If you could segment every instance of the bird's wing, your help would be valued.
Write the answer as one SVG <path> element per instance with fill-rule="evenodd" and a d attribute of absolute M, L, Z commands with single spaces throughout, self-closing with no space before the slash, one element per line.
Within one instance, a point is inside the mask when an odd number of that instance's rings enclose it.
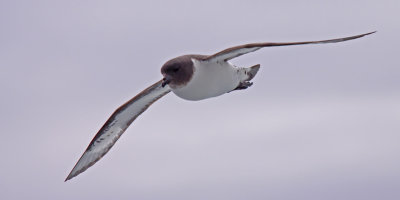
<path fill-rule="evenodd" d="M 203 59 L 205 61 L 227 61 L 236 57 L 255 51 L 265 47 L 282 46 L 295 45 L 314 44 L 331 43 L 341 42 L 355 39 L 374 33 L 376 31 L 368 33 L 354 36 L 335 39 L 316 41 L 296 42 L 274 43 L 267 42 L 265 43 L 252 43 L 233 47 L 226 49 L 215 54 L 209 56 Z"/>
<path fill-rule="evenodd" d="M 68 176 L 65 181 L 66 181 L 74 177 L 83 172 L 98 161 L 100 159 L 107 153 L 132 122 L 142 113 L 153 103 L 171 91 L 169 86 L 162 87 L 162 82 L 161 80 L 146 89 L 121 106 L 115 111 L 103 126 L 94 137 L 85 151 Z"/>

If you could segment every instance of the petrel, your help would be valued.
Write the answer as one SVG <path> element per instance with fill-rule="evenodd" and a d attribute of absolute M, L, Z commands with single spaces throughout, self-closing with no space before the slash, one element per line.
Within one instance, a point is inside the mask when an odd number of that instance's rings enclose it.
<path fill-rule="evenodd" d="M 249 67 L 237 67 L 229 62 L 233 58 L 258 50 L 264 47 L 284 46 L 295 45 L 313 44 L 336 43 L 359 38 L 376 32 L 372 32 L 364 34 L 335 39 L 317 41 L 297 42 L 272 43 L 268 42 L 262 43 L 253 43 L 241 45 L 229 48 L 212 55 L 185 55 L 174 58 L 168 61 L 162 66 L 161 71 L 163 78 L 141 92 L 116 110 L 101 128 L 92 140 L 87 148 L 66 179 L 65 182 L 83 172 L 94 164 L 106 154 L 125 131 L 133 121 L 151 105 L 156 101 L 171 91 L 180 98 L 195 101 L 218 96 L 237 90 L 242 90 L 248 88 L 254 83 L 250 82 L 255 76 L 260 68 L 260 64 Z"/>

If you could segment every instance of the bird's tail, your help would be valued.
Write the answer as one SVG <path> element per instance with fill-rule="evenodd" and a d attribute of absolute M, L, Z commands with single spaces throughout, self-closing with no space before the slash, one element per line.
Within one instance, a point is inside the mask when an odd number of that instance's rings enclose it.
<path fill-rule="evenodd" d="M 247 79 L 244 81 L 249 81 L 253 79 L 257 73 L 260 67 L 260 64 L 259 64 L 246 68 L 245 69 L 245 74 L 247 75 Z"/>

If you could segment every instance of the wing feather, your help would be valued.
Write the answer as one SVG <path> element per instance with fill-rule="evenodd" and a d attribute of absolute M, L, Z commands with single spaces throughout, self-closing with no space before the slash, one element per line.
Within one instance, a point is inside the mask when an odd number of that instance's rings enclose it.
<path fill-rule="evenodd" d="M 92 140 L 87 148 L 66 179 L 66 181 L 74 177 L 83 172 L 87 169 L 93 165 L 99 160 L 107 153 L 133 121 L 142 113 L 153 103 L 171 91 L 169 86 L 162 87 L 162 80 L 161 80 L 146 89 L 121 106 L 115 111 L 103 126 L 98 132 Z"/>
<path fill-rule="evenodd" d="M 226 49 L 215 54 L 209 56 L 202 60 L 207 61 L 213 61 L 211 62 L 218 61 L 227 61 L 236 57 L 258 50 L 264 47 L 282 46 L 297 45 L 312 44 L 333 43 L 342 42 L 344 41 L 356 39 L 371 34 L 375 33 L 376 31 L 368 33 L 354 36 L 353 36 L 335 39 L 325 40 L 316 41 L 296 42 L 274 43 L 267 42 L 265 43 L 253 43 L 242 45 L 237 46 Z"/>

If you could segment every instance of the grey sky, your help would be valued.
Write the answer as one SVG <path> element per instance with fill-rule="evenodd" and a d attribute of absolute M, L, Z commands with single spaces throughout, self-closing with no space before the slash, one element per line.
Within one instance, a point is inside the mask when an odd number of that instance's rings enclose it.
<path fill-rule="evenodd" d="M 398 54 L 400 27 L 400 2 L 396 0 L 275 1 L 169 1 L 20 1 L 2 0 L 0 4 L 0 101 L 1 141 L 0 199 L 267 199 L 400 199 L 400 65 Z M 160 66 L 169 59 L 187 53 L 210 54 L 231 46 L 251 42 L 280 42 L 328 39 L 365 33 L 375 30 L 379 33 L 353 41 L 338 44 L 269 48 L 232 60 L 238 66 L 261 64 L 261 70 L 254 80 L 254 85 L 249 89 L 198 102 L 185 101 L 171 94 L 162 99 L 136 120 L 107 155 L 89 170 L 68 182 L 62 182 L 97 131 L 117 107 L 157 80 L 161 79 Z M 184 123 L 183 130 L 175 125 L 178 120 Z"/>

